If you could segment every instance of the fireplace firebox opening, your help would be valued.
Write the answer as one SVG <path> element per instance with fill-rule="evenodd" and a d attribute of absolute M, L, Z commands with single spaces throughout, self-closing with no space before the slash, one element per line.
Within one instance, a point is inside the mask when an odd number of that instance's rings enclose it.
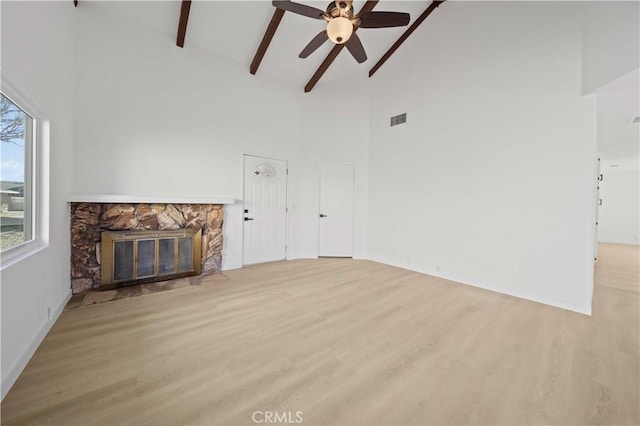
<path fill-rule="evenodd" d="M 201 249 L 202 229 L 186 228 L 174 230 L 116 231 L 102 231 L 101 236 L 101 289 L 108 289 L 123 285 L 164 280 L 187 276 L 200 274 L 201 266 Z"/>

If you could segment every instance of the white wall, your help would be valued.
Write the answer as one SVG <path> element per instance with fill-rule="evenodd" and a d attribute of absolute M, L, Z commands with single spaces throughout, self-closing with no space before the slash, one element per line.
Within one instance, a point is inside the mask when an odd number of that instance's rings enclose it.
<path fill-rule="evenodd" d="M 369 254 L 372 259 L 580 312 L 591 313 L 595 210 L 595 100 L 581 97 L 581 30 L 571 3 L 447 2 L 406 42 L 373 78 L 369 176 L 370 211 L 368 227 Z M 389 117 L 407 111 L 407 124 L 389 128 Z"/>
<path fill-rule="evenodd" d="M 301 97 L 293 88 L 249 75 L 246 67 L 206 53 L 192 46 L 182 49 L 175 46 L 175 40 L 99 6 L 99 2 L 88 2 L 78 9 L 79 28 L 78 57 L 78 133 L 76 190 L 81 193 L 119 193 L 163 195 L 204 195 L 237 197 L 242 194 L 242 153 L 269 154 L 275 157 L 288 157 L 298 150 L 302 111 L 297 107 Z"/>
<path fill-rule="evenodd" d="M 638 171 L 640 167 L 640 125 L 632 120 L 640 115 L 640 68 L 604 86 L 596 92 L 597 124 L 597 152 L 602 161 L 601 169 L 603 173 L 614 172 Z"/>
<path fill-rule="evenodd" d="M 583 93 L 590 93 L 608 83 L 640 67 L 640 2 L 634 1 L 588 1 L 583 3 L 582 60 L 583 66 L 582 87 Z"/>
<path fill-rule="evenodd" d="M 49 246 L 31 257 L 1 271 L 1 349 L 2 393 L 3 397 L 20 373 L 70 296 L 69 269 L 69 230 L 67 200 L 72 185 L 74 128 L 75 66 L 75 45 L 72 2 L 19 2 L 1 1 L 2 45 L 1 57 L 2 73 L 50 118 L 50 191 Z M 53 320 L 48 319 L 48 309 L 52 310 Z"/>
<path fill-rule="evenodd" d="M 599 210 L 599 219 L 598 240 L 602 242 L 625 244 L 639 244 L 640 228 L 640 175 L 637 170 L 616 172 L 609 169 L 603 171 L 604 178 L 600 185 L 600 198 L 604 201 Z"/>
<path fill-rule="evenodd" d="M 223 269 L 242 266 L 242 153 L 282 159 L 289 161 L 289 258 L 317 256 L 318 160 L 355 163 L 360 171 L 358 183 L 358 205 L 362 212 L 366 203 L 366 155 L 368 112 L 357 108 L 346 112 L 353 124 L 337 140 L 327 129 L 336 111 L 326 111 L 331 90 L 305 95 L 300 86 L 258 75 L 250 76 L 247 64 L 234 62 L 189 44 L 183 49 L 176 47 L 174 37 L 115 13 L 96 2 L 86 2 L 78 10 L 78 85 L 77 137 L 75 193 L 94 194 L 226 196 L 238 199 L 238 204 L 226 208 Z M 364 252 L 364 221 L 356 221 L 358 253 Z"/>
<path fill-rule="evenodd" d="M 233 197 L 241 202 L 243 154 L 261 155 L 295 162 L 300 156 L 299 140 L 301 120 L 300 95 L 290 87 L 249 75 L 245 67 L 211 55 L 193 46 L 183 49 L 176 47 L 173 38 L 100 7 L 98 2 L 86 2 L 78 10 L 78 32 L 83 35 L 78 42 L 78 100 L 75 192 L 82 194 L 125 194 L 129 195 Z M 225 255 L 222 267 L 239 267 L 242 263 L 242 215 L 241 204 L 227 208 L 225 222 Z"/>
<path fill-rule="evenodd" d="M 640 115 L 640 70 L 636 70 L 600 88 L 596 93 L 597 119 L 597 141 L 598 155 L 601 159 L 600 172 L 604 175 L 604 179 L 600 184 L 599 198 L 603 200 L 603 204 L 599 208 L 598 240 L 602 242 L 629 244 L 639 244 L 640 210 L 639 206 L 640 200 L 640 124 L 633 124 L 633 118 Z"/>

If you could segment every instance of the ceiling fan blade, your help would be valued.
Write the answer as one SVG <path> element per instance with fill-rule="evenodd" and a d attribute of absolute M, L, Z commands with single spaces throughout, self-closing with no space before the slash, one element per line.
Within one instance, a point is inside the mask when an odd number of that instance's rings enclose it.
<path fill-rule="evenodd" d="M 410 17 L 409 13 L 397 12 L 369 12 L 360 17 L 360 28 L 375 28 L 396 27 L 409 25 Z"/>
<path fill-rule="evenodd" d="M 274 0 L 272 3 L 274 7 L 297 14 L 309 17 L 316 19 L 322 19 L 326 15 L 325 11 L 309 6 L 289 1 L 283 0 L 285 1 Z"/>
<path fill-rule="evenodd" d="M 324 30 L 314 37 L 300 53 L 299 56 L 301 58 L 306 58 L 328 40 L 328 36 L 326 30 Z"/>
<path fill-rule="evenodd" d="M 356 60 L 358 63 L 362 63 L 367 60 L 367 56 L 363 46 L 360 39 L 354 31 L 349 39 L 345 44 L 345 45 L 348 50 Z"/>

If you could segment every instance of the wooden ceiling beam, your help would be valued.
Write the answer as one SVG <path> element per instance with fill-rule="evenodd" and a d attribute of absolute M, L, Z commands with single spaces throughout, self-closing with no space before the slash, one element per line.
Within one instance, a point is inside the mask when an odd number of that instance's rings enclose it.
<path fill-rule="evenodd" d="M 333 62 L 344 47 L 344 44 L 336 44 L 322 63 L 318 69 L 304 88 L 304 92 L 306 93 L 310 92 L 317 83 L 322 76 Z"/>
<path fill-rule="evenodd" d="M 345 46 L 344 44 L 336 44 L 323 62 L 307 84 L 304 89 L 305 93 L 310 92 L 330 66 Z M 358 13 L 359 14 L 366 13 L 372 11 L 377 4 L 379 0 L 368 0 L 362 8 Z M 359 28 L 355 28 L 354 31 L 355 32 Z"/>
<path fill-rule="evenodd" d="M 255 75 L 266 52 L 269 46 L 285 12 L 283 9 L 276 8 L 270 22 L 266 30 L 262 40 L 255 54 L 252 62 L 250 66 L 250 74 Z"/>
<path fill-rule="evenodd" d="M 178 28 L 177 35 L 177 46 L 183 48 L 185 40 L 188 21 L 190 10 L 191 4 L 191 0 L 183 0 L 181 6 L 181 10 Z"/>
<path fill-rule="evenodd" d="M 439 5 L 446 0 L 442 0 L 440 1 L 433 1 L 429 6 L 412 24 L 400 37 L 382 57 L 371 69 L 369 72 L 369 77 L 371 77 L 391 56 L 400 46 L 421 24 Z"/>

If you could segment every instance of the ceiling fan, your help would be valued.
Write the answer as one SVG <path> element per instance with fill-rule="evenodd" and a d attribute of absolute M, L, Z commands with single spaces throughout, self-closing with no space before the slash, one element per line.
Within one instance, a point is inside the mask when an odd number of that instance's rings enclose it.
<path fill-rule="evenodd" d="M 285 0 L 281 1 L 275 0 L 271 3 L 277 8 L 308 17 L 327 21 L 326 29 L 322 31 L 311 40 L 298 56 L 305 59 L 329 39 L 336 44 L 344 44 L 358 63 L 366 62 L 367 57 L 360 39 L 354 31 L 357 28 L 383 28 L 405 26 L 409 23 L 410 17 L 409 13 L 395 12 L 375 12 L 371 11 L 360 14 L 354 15 L 352 0 L 343 0 L 331 1 L 325 11 L 306 5 Z"/>

